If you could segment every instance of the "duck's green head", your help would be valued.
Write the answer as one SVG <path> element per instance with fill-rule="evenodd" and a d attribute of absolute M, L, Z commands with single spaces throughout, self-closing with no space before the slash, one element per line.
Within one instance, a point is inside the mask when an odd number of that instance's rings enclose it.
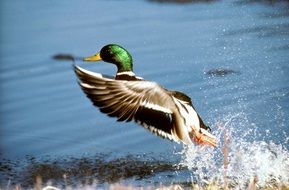
<path fill-rule="evenodd" d="M 120 46 L 121 45 L 113 44 L 108 44 L 101 49 L 100 52 L 92 56 L 84 58 L 83 60 L 86 61 L 98 61 L 102 60 L 106 62 L 112 63 L 116 65 L 118 69 L 118 72 L 131 71 L 133 70 L 133 62 L 132 57 L 127 50 Z"/>

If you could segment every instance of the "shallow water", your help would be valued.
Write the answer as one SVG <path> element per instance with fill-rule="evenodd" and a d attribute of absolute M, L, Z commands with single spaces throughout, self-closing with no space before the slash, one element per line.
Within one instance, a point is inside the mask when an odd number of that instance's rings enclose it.
<path fill-rule="evenodd" d="M 186 183 L 196 180 L 200 182 L 207 178 L 208 172 L 213 177 L 220 174 L 223 163 L 222 151 L 224 130 L 230 135 L 229 154 L 230 166 L 241 168 L 244 173 L 228 169 L 228 174 L 233 178 L 244 179 L 237 175 L 258 175 L 260 182 L 266 181 L 266 173 L 272 174 L 270 166 L 275 165 L 273 170 L 285 173 L 285 181 L 289 179 L 288 149 L 289 99 L 289 5 L 287 1 L 276 2 L 272 1 L 189 1 L 185 3 L 158 1 L 105 0 L 95 1 L 89 0 L 85 3 L 78 1 L 24 1 L 17 0 L 1 2 L 1 49 L 0 79 L 1 83 L 0 114 L 1 185 L 6 184 L 9 179 L 16 183 L 26 181 L 18 175 L 33 173 L 29 168 L 38 167 L 36 163 L 28 164 L 31 157 L 41 164 L 58 162 L 57 168 L 67 174 L 65 168 L 77 168 L 70 164 L 72 159 L 81 164 L 81 159 L 93 160 L 101 155 L 111 155 L 101 157 L 105 164 L 111 159 L 122 159 L 142 156 L 141 163 L 154 159 L 155 163 L 163 162 L 170 166 L 179 166 L 181 169 L 159 169 L 144 177 L 125 175 L 115 179 L 126 183 L 144 184 L 151 183 Z M 195 106 L 205 122 L 210 125 L 215 134 L 219 136 L 219 148 L 201 150 L 197 147 L 187 150 L 181 145 L 157 137 L 133 123 L 120 123 L 102 114 L 94 108 L 79 88 L 70 62 L 51 59 L 60 52 L 81 57 L 92 54 L 108 43 L 118 43 L 127 48 L 133 56 L 135 72 L 146 79 L 156 81 L 167 88 L 182 91 L 192 97 Z M 101 63 L 90 64 L 78 62 L 82 67 L 97 72 L 114 75 L 115 69 L 113 65 Z M 258 171 L 255 164 L 272 149 L 277 158 L 261 164 L 268 167 Z M 127 162 L 147 167 L 147 164 L 141 164 L 137 158 Z M 243 166 L 235 165 L 236 159 L 242 159 Z M 100 167 L 98 163 L 93 163 L 87 168 Z M 245 154 L 243 158 L 233 156 L 240 153 Z M 96 175 L 89 175 L 93 178 L 101 178 Z M 107 170 L 108 176 L 114 173 Z M 45 171 L 39 170 L 41 175 Z"/>

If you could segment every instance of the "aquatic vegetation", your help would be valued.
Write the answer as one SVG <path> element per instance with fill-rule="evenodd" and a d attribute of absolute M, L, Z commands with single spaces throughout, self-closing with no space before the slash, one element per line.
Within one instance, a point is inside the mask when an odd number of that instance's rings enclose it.
<path fill-rule="evenodd" d="M 52 56 L 52 59 L 60 61 L 72 61 L 81 60 L 84 58 L 80 57 L 76 57 L 70 54 L 60 53 L 58 54 L 56 54 Z"/>
<path fill-rule="evenodd" d="M 56 184 L 61 187 L 67 184 L 71 186 L 84 185 L 93 185 L 96 181 L 100 184 L 108 183 L 111 184 L 119 182 L 119 181 L 132 178 L 136 180 L 142 180 L 163 172 L 173 172 L 182 169 L 171 163 L 161 159 L 162 158 L 156 159 L 143 155 L 134 156 L 130 155 L 120 158 L 114 158 L 114 156 L 100 154 L 87 157 L 76 158 L 70 157 L 56 160 L 52 159 L 41 160 L 30 157 L 26 159 L 26 164 L 20 163 L 25 166 L 19 166 L 18 161 L 10 161 L 6 160 L 5 163 L 6 167 L 11 169 L 0 170 L 1 182 L 2 180 L 0 187 L 8 181 L 13 185 L 19 184 L 23 187 L 28 188 L 32 187 L 36 179 L 41 176 L 41 181 L 44 184 L 51 183 Z"/>
<path fill-rule="evenodd" d="M 56 55 L 52 56 L 52 59 L 59 60 L 70 61 L 74 61 L 74 56 L 69 54 L 54 54 Z"/>
<path fill-rule="evenodd" d="M 230 69 L 222 68 L 219 68 L 215 69 L 211 69 L 203 73 L 210 76 L 216 76 L 221 77 L 232 74 L 240 74 L 240 72 Z"/>

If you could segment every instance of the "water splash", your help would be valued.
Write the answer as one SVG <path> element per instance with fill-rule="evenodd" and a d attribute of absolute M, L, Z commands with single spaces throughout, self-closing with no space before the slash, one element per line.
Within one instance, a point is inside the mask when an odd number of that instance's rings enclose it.
<path fill-rule="evenodd" d="M 268 142 L 257 139 L 257 131 L 255 125 L 251 123 L 250 126 L 251 128 L 245 131 L 244 130 L 243 126 L 248 126 L 248 122 L 249 122 L 244 113 L 240 113 L 228 116 L 223 124 L 217 123 L 218 129 L 215 135 L 221 140 L 217 143 L 219 148 L 213 149 L 209 147 L 192 146 L 184 148 L 180 153 L 182 156 L 182 160 L 179 166 L 186 166 L 191 172 L 191 176 L 192 180 L 203 185 L 214 182 L 221 186 L 228 187 L 232 189 L 246 189 L 252 180 L 259 187 L 271 186 L 288 185 L 289 183 L 289 151 L 281 144 L 276 144 L 272 141 Z M 242 125 L 242 129 L 237 127 Z"/>

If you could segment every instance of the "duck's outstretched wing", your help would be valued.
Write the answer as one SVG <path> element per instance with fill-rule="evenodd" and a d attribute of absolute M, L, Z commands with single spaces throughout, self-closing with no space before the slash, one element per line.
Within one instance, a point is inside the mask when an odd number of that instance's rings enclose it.
<path fill-rule="evenodd" d="M 112 117 L 117 117 L 119 121 L 129 121 L 133 120 L 140 124 L 154 133 L 162 137 L 177 141 L 178 142 L 181 138 L 173 132 L 176 131 L 174 110 L 176 107 L 172 100 L 171 96 L 166 90 L 156 83 L 147 81 L 134 81 L 116 80 L 105 77 L 102 75 L 97 73 L 91 72 L 77 66 L 73 67 L 79 79 L 79 83 L 85 93 L 95 106 L 99 107 L 100 111 Z"/>

